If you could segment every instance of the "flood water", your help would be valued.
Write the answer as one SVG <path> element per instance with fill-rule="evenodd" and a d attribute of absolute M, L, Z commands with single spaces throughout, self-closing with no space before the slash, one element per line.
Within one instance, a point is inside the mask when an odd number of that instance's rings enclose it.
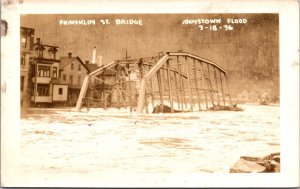
<path fill-rule="evenodd" d="M 125 110 L 111 109 L 107 111 L 100 109 L 83 110 L 79 112 L 72 109 L 31 109 L 21 118 L 21 142 L 22 160 L 21 165 L 23 173 L 37 172 L 45 174 L 94 174 L 117 173 L 165 173 L 169 174 L 184 173 L 228 173 L 231 166 L 242 156 L 263 156 L 280 150 L 279 135 L 280 107 L 276 106 L 242 105 L 243 112 L 231 112 L 227 111 L 162 114 L 154 114 L 136 115 Z"/>

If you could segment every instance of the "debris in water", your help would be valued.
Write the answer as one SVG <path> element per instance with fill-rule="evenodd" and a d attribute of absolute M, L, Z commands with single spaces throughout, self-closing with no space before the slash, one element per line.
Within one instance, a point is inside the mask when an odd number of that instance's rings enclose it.
<path fill-rule="evenodd" d="M 276 173 L 280 172 L 280 153 L 273 153 L 269 155 L 262 158 L 256 157 L 250 157 L 244 156 L 240 157 L 239 161 L 234 164 L 233 167 L 230 168 L 230 173 L 253 173 L 253 172 L 257 173 L 276 172 Z"/>
<path fill-rule="evenodd" d="M 154 108 L 152 113 L 172 113 L 172 111 L 171 107 L 168 106 L 163 104 L 161 104 L 159 105 Z M 178 110 L 173 109 L 173 112 L 176 113 L 183 112 Z"/>
<path fill-rule="evenodd" d="M 243 111 L 243 109 L 237 106 L 237 104 L 232 105 L 234 106 L 230 106 L 214 105 L 214 106 L 209 108 L 208 110 L 213 111 Z"/>

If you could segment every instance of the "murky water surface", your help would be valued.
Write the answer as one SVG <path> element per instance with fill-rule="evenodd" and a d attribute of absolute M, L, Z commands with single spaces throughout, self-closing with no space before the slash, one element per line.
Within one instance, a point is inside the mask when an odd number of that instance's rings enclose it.
<path fill-rule="evenodd" d="M 56 173 L 64 174 L 73 173 L 86 174 L 117 173 L 194 173 L 228 173 L 230 167 L 243 155 L 262 156 L 274 152 L 279 152 L 279 123 L 280 117 L 279 106 L 266 106 L 244 105 L 244 112 L 198 112 L 188 113 L 137 115 L 128 113 L 125 109 L 121 110 L 113 109 L 106 111 L 99 109 L 92 109 L 88 112 L 84 109 L 80 112 L 70 109 L 31 109 L 27 115 L 23 115 L 21 122 L 21 149 L 23 154 L 21 163 L 22 171 L 27 172 Z"/>

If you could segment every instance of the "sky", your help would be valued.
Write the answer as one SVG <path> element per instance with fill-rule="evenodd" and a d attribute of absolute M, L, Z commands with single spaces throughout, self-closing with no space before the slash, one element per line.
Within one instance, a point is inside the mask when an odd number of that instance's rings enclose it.
<path fill-rule="evenodd" d="M 40 37 L 44 44 L 56 45 L 60 47 L 60 55 L 66 55 L 69 51 L 85 60 L 91 59 L 92 55 L 92 47 L 97 46 L 97 55 L 103 55 L 103 60 L 107 62 L 124 57 L 127 49 L 129 55 L 133 57 L 148 56 L 156 55 L 158 52 L 175 51 L 181 50 L 205 56 L 205 58 L 213 60 L 222 65 L 224 61 L 214 55 L 221 55 L 232 59 L 237 53 L 238 49 L 232 49 L 232 46 L 239 46 L 242 50 L 247 51 L 248 46 L 257 45 L 261 40 L 266 40 L 271 44 L 278 44 L 278 37 L 276 40 L 276 35 L 278 35 L 278 16 L 274 14 L 265 15 L 261 14 L 167 14 L 135 14 L 119 15 L 115 14 L 79 15 L 21 15 L 21 26 L 35 28 L 35 37 Z M 243 18 L 247 19 L 247 24 L 231 24 L 234 30 L 228 31 L 223 30 L 213 31 L 207 30 L 201 31 L 198 25 L 186 25 L 182 24 L 183 20 L 190 18 L 211 18 L 222 19 L 222 25 L 227 25 L 227 19 L 232 18 Z M 59 20 L 96 20 L 96 25 L 85 26 L 79 25 L 67 26 L 59 24 Z M 116 25 L 114 19 L 141 19 L 144 25 Z M 100 24 L 100 19 L 109 19 L 111 24 L 107 25 Z M 226 50 L 236 51 L 236 53 L 230 52 L 223 52 Z M 202 24 L 210 26 L 215 24 Z"/>
<path fill-rule="evenodd" d="M 60 46 L 59 56 L 66 56 L 70 52 L 75 56 L 79 56 L 83 61 L 92 59 L 92 50 L 95 45 L 97 49 L 97 56 L 101 54 L 104 65 L 105 64 L 117 59 L 121 59 L 125 57 L 127 52 L 128 56 L 135 58 L 156 56 L 160 52 L 172 52 L 180 50 L 191 53 L 215 62 L 226 70 L 251 70 L 251 72 L 268 72 L 271 68 L 271 72 L 267 77 L 274 78 L 274 73 L 278 80 L 279 74 L 279 19 L 278 14 L 71 14 L 39 14 L 32 14 L 30 15 L 21 15 L 21 26 L 35 28 L 35 37 L 40 37 L 44 44 Z M 221 24 L 181 24 L 186 19 L 221 19 Z M 95 20 L 97 25 L 60 25 L 60 20 Z M 142 20 L 143 25 L 116 25 L 116 19 L 129 19 Z M 246 19 L 247 23 L 244 24 L 228 23 L 226 19 Z M 108 19 L 111 24 L 101 24 L 101 19 Z M 215 26 L 218 27 L 218 31 L 209 30 Z M 233 29 L 231 30 L 225 30 L 225 26 Z"/>

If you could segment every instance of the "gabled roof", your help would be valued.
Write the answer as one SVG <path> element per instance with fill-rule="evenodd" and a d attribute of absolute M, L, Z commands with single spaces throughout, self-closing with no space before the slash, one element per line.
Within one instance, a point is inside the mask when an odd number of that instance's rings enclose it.
<path fill-rule="evenodd" d="M 60 69 L 62 69 L 72 62 L 77 58 L 75 57 L 60 57 L 60 67 L 59 65 Z"/>
<path fill-rule="evenodd" d="M 90 73 L 90 70 L 88 68 L 82 61 L 79 57 L 60 57 L 60 64 L 59 68 L 60 67 L 59 69 L 63 69 L 62 70 L 69 64 L 75 61 L 76 60 L 77 60 L 81 63 L 79 64 L 82 64 L 85 69 Z"/>
<path fill-rule="evenodd" d="M 100 68 L 100 67 L 96 65 L 98 64 L 87 63 L 89 64 L 86 64 L 87 67 L 90 72 L 92 72 Z"/>

